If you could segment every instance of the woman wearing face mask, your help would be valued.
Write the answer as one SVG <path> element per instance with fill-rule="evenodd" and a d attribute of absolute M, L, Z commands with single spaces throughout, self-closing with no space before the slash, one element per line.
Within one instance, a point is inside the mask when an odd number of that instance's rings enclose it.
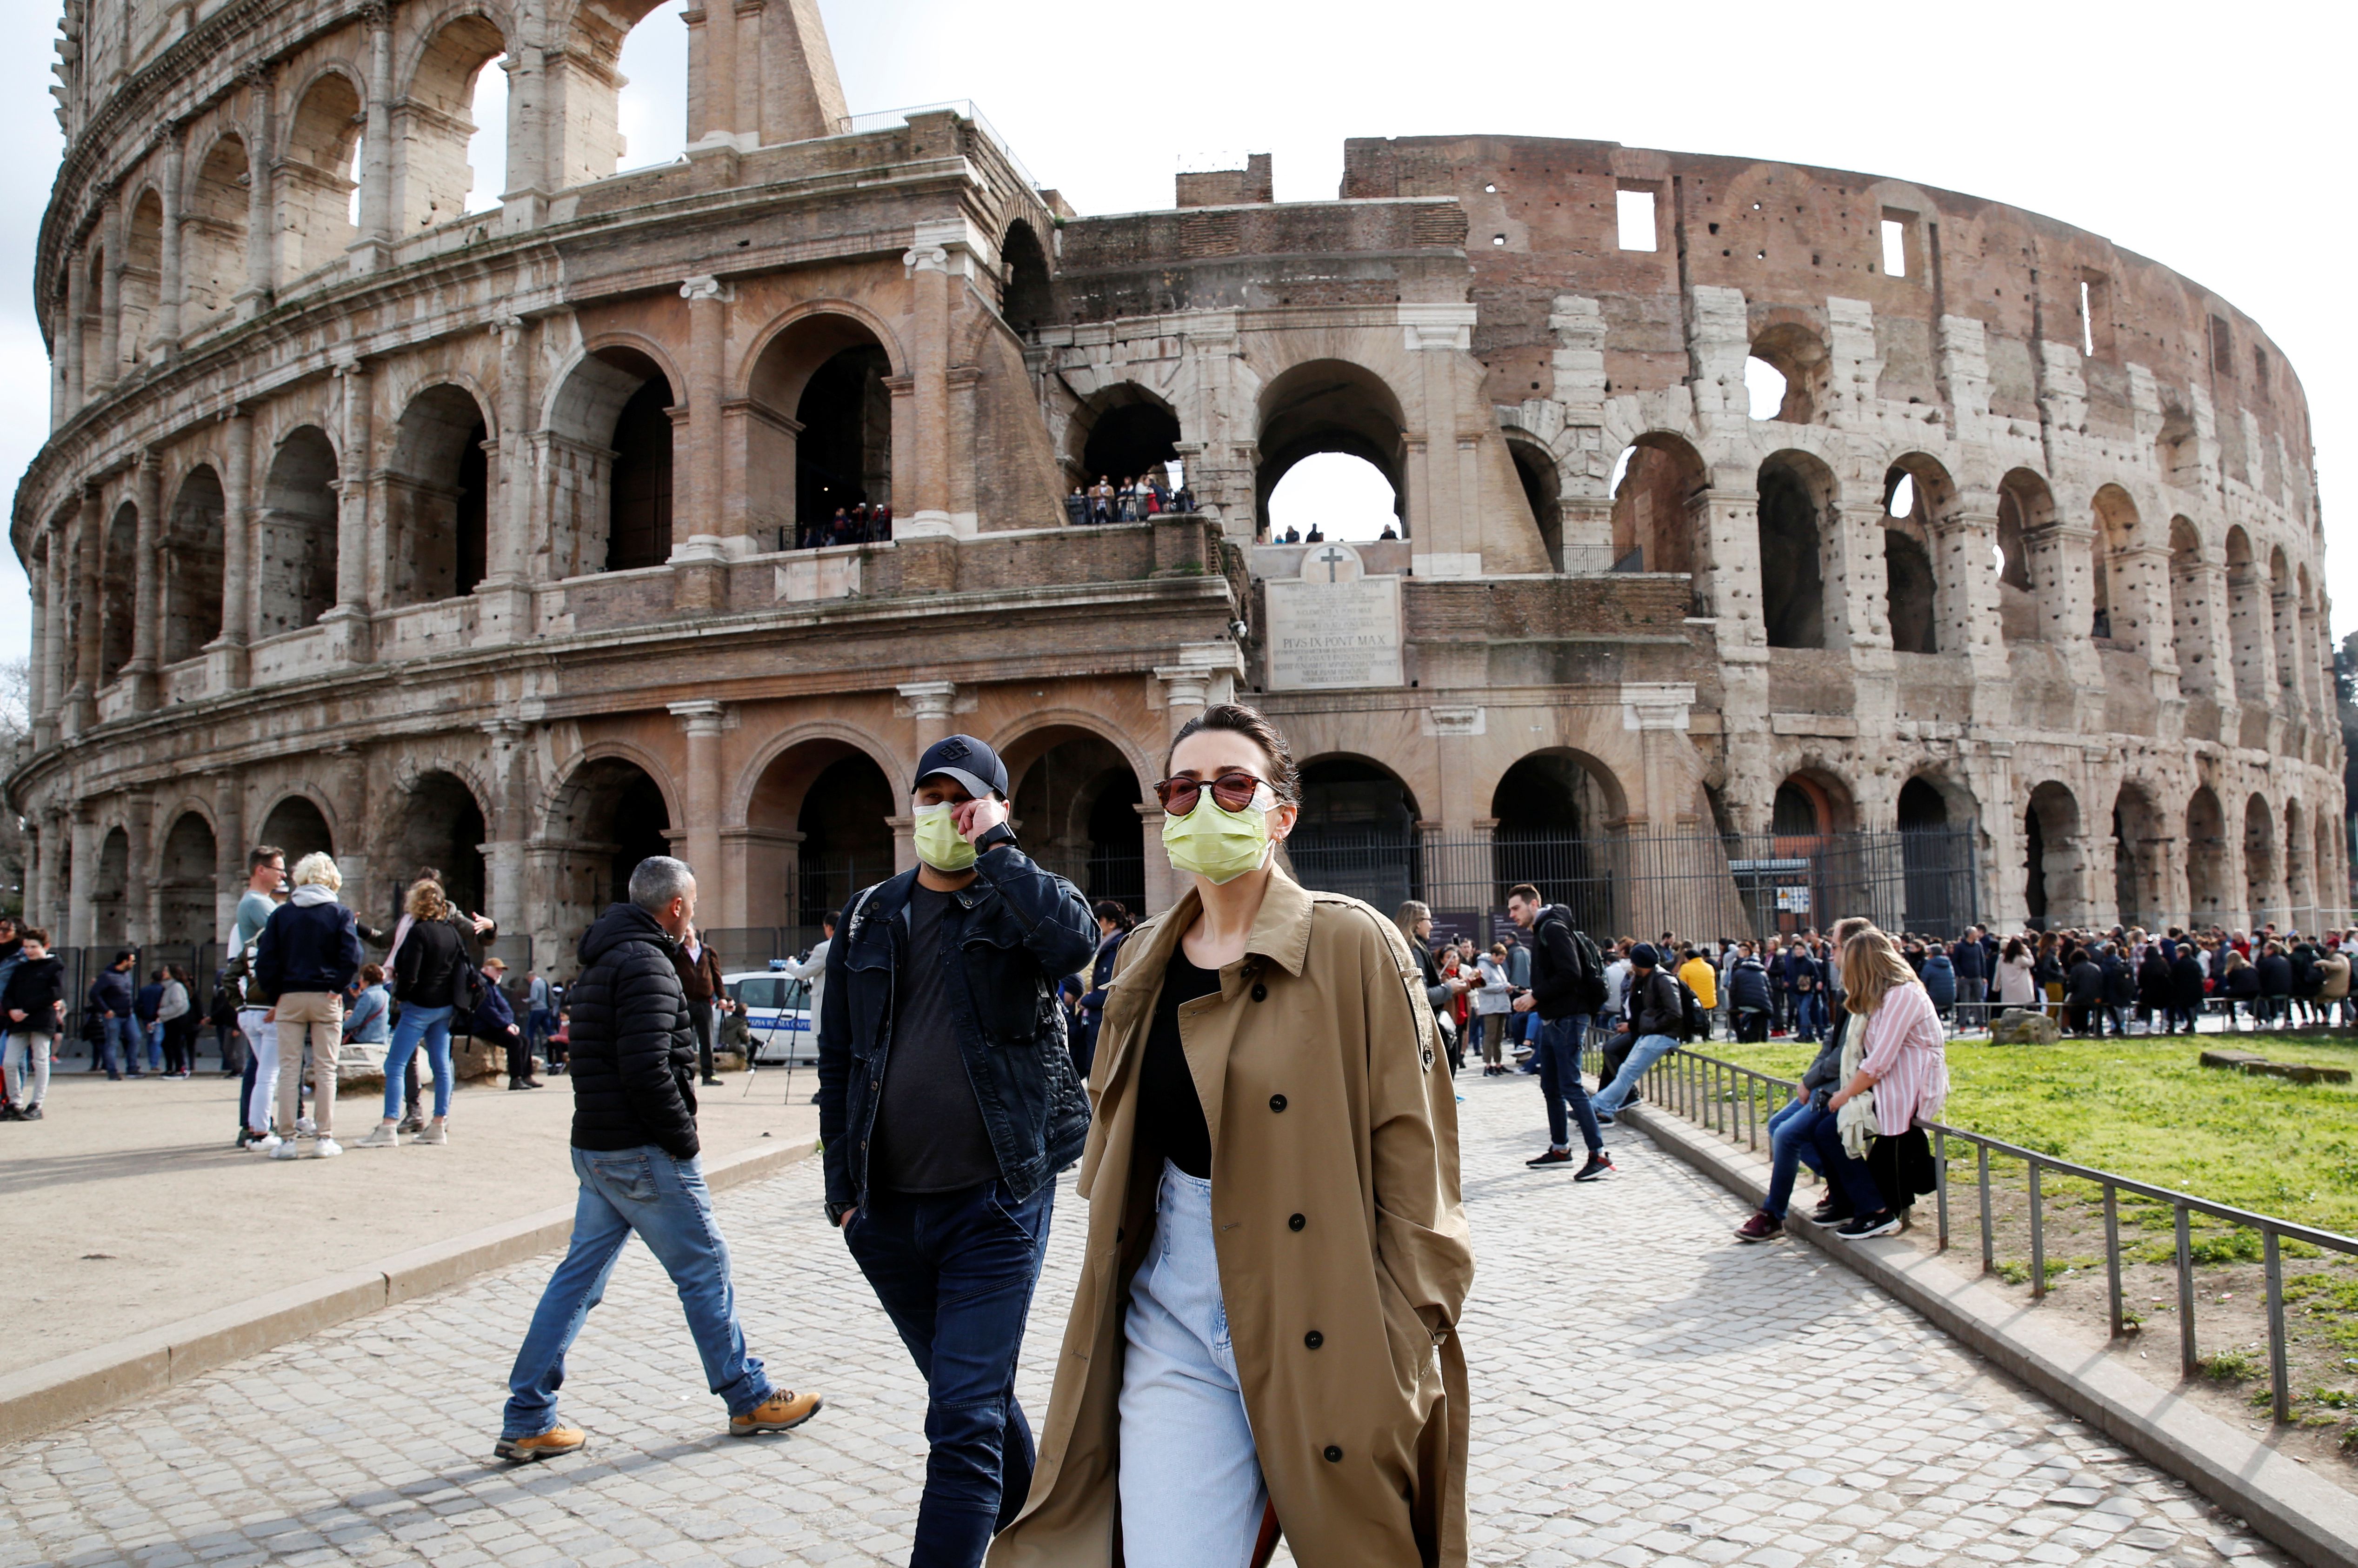
<path fill-rule="evenodd" d="M 1303 1568 L 1466 1563 L 1466 1380 L 1455 1328 L 1473 1271 L 1459 1190 L 1455 1101 L 1418 961 L 1391 923 L 1356 899 L 1303 890 L 1274 853 L 1299 814 L 1299 780 L 1285 740 L 1253 708 L 1217 704 L 1181 730 L 1158 793 L 1169 860 L 1191 885 L 1124 944 L 1108 996 L 1090 1089 L 1098 1106 L 1078 1181 L 1090 1207 L 1089 1260 L 1073 1306 L 1030 1498 L 989 1559 L 998 1568 L 1094 1568 L 1113 1562 L 1117 1530 L 1126 1568 L 1239 1568 L 1266 1560 L 1281 1530 Z"/>

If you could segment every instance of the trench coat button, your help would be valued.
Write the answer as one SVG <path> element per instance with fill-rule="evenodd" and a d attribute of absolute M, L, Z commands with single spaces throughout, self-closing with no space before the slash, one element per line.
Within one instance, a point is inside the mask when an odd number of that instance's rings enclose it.
<path fill-rule="evenodd" d="M 1290 1217 L 1288 1223 L 1290 1229 L 1298 1232 L 1303 1229 L 1306 1224 L 1306 1217 L 1302 1213 L 1295 1213 Z"/>
<path fill-rule="evenodd" d="M 1269 1104 L 1272 1112 L 1282 1112 L 1285 1110 L 1287 1106 L 1286 1097 L 1282 1094 L 1271 1095 Z"/>
<path fill-rule="evenodd" d="M 1314 1329 L 1305 1335 L 1304 1343 L 1307 1347 L 1313 1350 L 1320 1348 L 1324 1342 L 1323 1333 Z"/>
<path fill-rule="evenodd" d="M 1250 999 L 1256 1002 L 1265 1001 L 1267 995 L 1267 989 L 1265 985 L 1260 983 L 1256 983 L 1251 987 Z"/>
<path fill-rule="evenodd" d="M 1331 1463 L 1339 1463 L 1343 1456 L 1343 1453 L 1339 1446 L 1330 1444 L 1324 1449 L 1323 1454 L 1325 1460 Z"/>

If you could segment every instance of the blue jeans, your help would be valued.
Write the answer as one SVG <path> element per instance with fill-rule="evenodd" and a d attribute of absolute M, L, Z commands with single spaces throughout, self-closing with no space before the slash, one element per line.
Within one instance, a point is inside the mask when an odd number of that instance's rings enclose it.
<path fill-rule="evenodd" d="M 1762 1209 L 1780 1223 L 1787 1214 L 1800 1166 L 1805 1164 L 1813 1171 L 1823 1170 L 1812 1138 L 1818 1120 L 1833 1119 L 1809 1100 L 1791 1101 L 1770 1117 L 1768 1126 L 1772 1157 L 1772 1173 Z"/>
<path fill-rule="evenodd" d="M 449 1032 L 453 1008 L 449 1005 L 431 1008 L 406 1003 L 384 1062 L 384 1119 L 399 1119 L 404 1108 L 408 1064 L 422 1041 L 434 1074 L 435 1099 L 433 1116 L 447 1117 L 453 1081 Z"/>
<path fill-rule="evenodd" d="M 103 1019 L 100 1049 L 101 1064 L 110 1077 L 122 1077 L 126 1067 L 132 1076 L 140 1074 L 139 1044 L 140 1032 L 135 1019 L 118 1015 Z"/>
<path fill-rule="evenodd" d="M 1795 1027 L 1793 1032 L 1797 1042 L 1813 1044 L 1828 1026 L 1823 992 L 1812 991 L 1795 994 L 1794 1002 Z"/>
<path fill-rule="evenodd" d="M 1865 1161 L 1849 1154 L 1843 1143 L 1836 1114 L 1822 1114 L 1811 1127 L 1810 1137 L 1830 1186 L 1837 1188 L 1856 1216 L 1865 1217 L 1882 1213 L 1887 1206 Z"/>
<path fill-rule="evenodd" d="M 995 1531 L 1011 1520 L 1028 1495 L 1035 1455 L 1033 1433 L 1012 1390 L 1024 1326 L 1050 1229 L 1055 1188 L 1051 1182 L 1019 1202 L 1009 1198 L 1003 1181 L 951 1192 L 916 1195 L 871 1190 L 845 1229 L 847 1244 L 929 1386 L 925 1432 L 930 1447 L 909 1568 L 978 1568 Z"/>
<path fill-rule="evenodd" d="M 1586 1148 L 1593 1152 L 1602 1149 L 1602 1135 L 1578 1068 L 1585 1021 L 1584 1015 L 1575 1014 L 1541 1023 L 1537 1054 L 1552 1149 L 1563 1150 L 1570 1148 L 1570 1130 L 1564 1107 L 1569 1100 Z"/>
<path fill-rule="evenodd" d="M 557 1395 L 565 1379 L 565 1356 L 602 1292 L 622 1248 L 635 1232 L 664 1266 L 676 1286 L 712 1391 L 725 1400 L 731 1415 L 746 1414 L 769 1398 L 773 1390 L 760 1360 L 749 1354 L 736 1313 L 727 1246 L 715 1224 L 699 1160 L 677 1160 L 658 1146 L 611 1152 L 571 1150 L 579 1186 L 568 1251 L 547 1283 L 512 1369 L 502 1439 L 536 1436 L 556 1425 Z"/>
<path fill-rule="evenodd" d="M 1662 1034 L 1639 1035 L 1611 1083 L 1598 1092 L 1592 1101 L 1593 1110 L 1599 1115 L 1617 1114 L 1633 1091 L 1639 1078 L 1660 1057 L 1676 1047 L 1678 1043 L 1674 1037 Z"/>

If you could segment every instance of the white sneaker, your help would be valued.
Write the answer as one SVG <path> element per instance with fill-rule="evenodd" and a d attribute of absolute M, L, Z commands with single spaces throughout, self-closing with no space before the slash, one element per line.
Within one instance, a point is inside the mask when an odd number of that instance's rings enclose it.
<path fill-rule="evenodd" d="M 316 1156 L 323 1158 L 340 1155 L 343 1152 L 342 1146 L 330 1135 L 321 1135 L 317 1140 L 314 1152 Z"/>
<path fill-rule="evenodd" d="M 301 1136 L 313 1136 L 316 1132 L 315 1119 L 308 1114 L 297 1118 L 297 1130 Z"/>
<path fill-rule="evenodd" d="M 292 1160 L 299 1157 L 300 1152 L 299 1145 L 293 1140 L 279 1141 L 270 1152 L 270 1157 L 275 1160 Z"/>
<path fill-rule="evenodd" d="M 362 1148 L 392 1148 L 399 1146 L 400 1138 L 394 1126 L 381 1122 L 366 1137 L 360 1141 L 356 1146 Z"/>
<path fill-rule="evenodd" d="M 413 1143 L 422 1145 L 447 1145 L 449 1141 L 447 1121 L 438 1120 L 429 1121 L 425 1130 L 413 1137 Z"/>
<path fill-rule="evenodd" d="M 274 1133 L 267 1133 L 261 1139 L 251 1141 L 247 1146 L 249 1151 L 272 1155 L 282 1144 L 282 1140 Z"/>

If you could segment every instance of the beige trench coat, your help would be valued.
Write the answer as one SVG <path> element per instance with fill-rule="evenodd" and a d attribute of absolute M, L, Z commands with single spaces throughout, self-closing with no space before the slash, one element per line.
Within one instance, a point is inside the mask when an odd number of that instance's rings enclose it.
<path fill-rule="evenodd" d="M 1242 1393 L 1266 1481 L 1293 1553 L 1303 1568 L 1465 1564 L 1467 1399 L 1465 1360 L 1455 1332 L 1474 1267 L 1460 1192 L 1455 1095 L 1416 961 L 1393 925 L 1358 900 L 1305 891 L 1281 872 L 1272 877 L 1243 957 L 1220 970 L 1221 990 L 1179 1009 L 1182 1043 L 1211 1132 L 1215 1246 Z M 991 1568 L 1094 1568 L 1119 1563 L 1119 1416 L 1128 1284 L 1150 1241 L 1158 1172 L 1134 1169 L 1135 1085 L 1165 964 L 1200 907 L 1193 890 L 1124 943 L 1107 1003 L 1090 1089 L 1097 1111 L 1077 1181 L 1089 1207 L 1087 1253 L 1065 1334 L 1028 1503 L 990 1551 Z"/>

